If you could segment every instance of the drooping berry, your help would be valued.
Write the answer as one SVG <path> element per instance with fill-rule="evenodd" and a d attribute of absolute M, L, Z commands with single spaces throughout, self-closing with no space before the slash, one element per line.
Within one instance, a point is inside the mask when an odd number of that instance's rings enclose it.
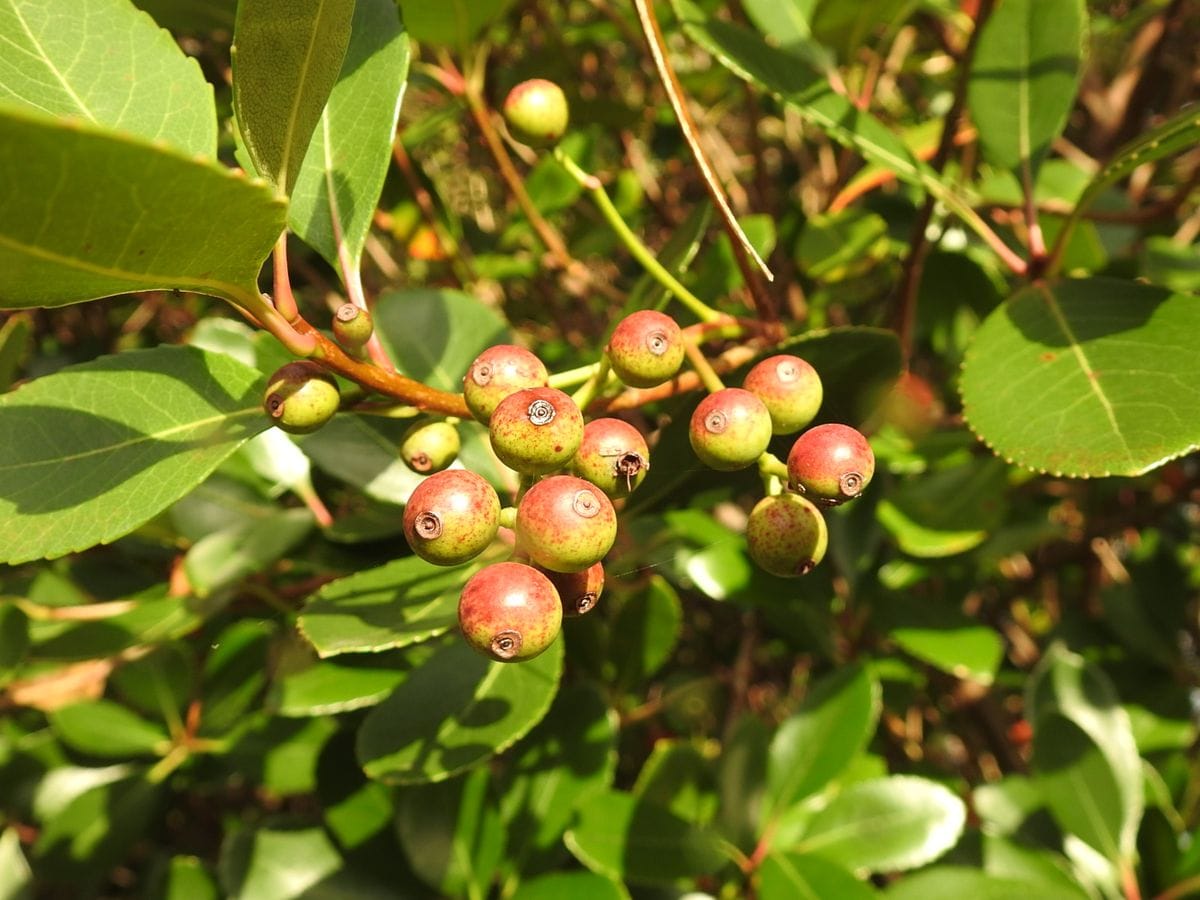
<path fill-rule="evenodd" d="M 690 424 L 689 435 L 693 449 L 704 464 L 720 471 L 730 471 L 745 468 L 755 463 L 768 446 L 772 432 L 770 413 L 758 397 L 746 390 L 737 388 L 724 388 L 705 397 L 693 413 Z"/>
<path fill-rule="evenodd" d="M 773 433 L 777 435 L 794 433 L 807 426 L 817 414 L 823 398 L 823 387 L 818 373 L 807 361 L 791 355 L 776 355 L 763 360 L 754 366 L 747 375 L 743 383 L 744 388 L 760 398 L 770 413 Z"/>
<path fill-rule="evenodd" d="M 461 442 L 457 429 L 448 422 L 421 420 L 409 427 L 403 435 L 399 448 L 401 458 L 411 470 L 420 474 L 429 474 L 444 470 L 456 459 L 461 448 Z"/>
<path fill-rule="evenodd" d="M 685 354 L 682 331 L 674 319 L 660 312 L 649 310 L 643 310 L 631 314 L 620 321 L 614 330 L 608 346 L 608 355 L 613 372 L 628 386 L 639 388 L 653 387 L 670 379 L 678 372 Z"/>
<path fill-rule="evenodd" d="M 645 439 L 637 428 L 622 420 L 614 418 L 598 418 L 585 424 L 582 442 L 571 464 L 574 473 L 597 486 L 611 497 L 626 497 L 642 482 L 649 467 L 649 452 Z"/>
<path fill-rule="evenodd" d="M 338 307 L 333 317 L 332 328 L 337 343 L 353 355 L 359 355 L 375 331 L 369 311 L 349 302 Z"/>
<path fill-rule="evenodd" d="M 455 565 L 469 561 L 487 547 L 496 535 L 499 527 L 500 503 L 495 489 L 479 475 L 464 469 L 449 469 L 430 476 L 419 484 L 410 497 L 404 513 L 403 524 L 405 535 L 414 552 L 423 559 L 437 565 Z"/>
<path fill-rule="evenodd" d="M 515 562 L 502 562 L 487 566 L 468 579 L 461 593 L 458 608 L 458 619 L 462 635 L 473 648 L 498 661 L 509 662 L 528 660 L 540 654 L 552 644 L 561 629 L 562 607 L 557 591 L 545 574 L 530 566 Z"/>
<path fill-rule="evenodd" d="M 493 450 L 504 464 L 523 474 L 537 475 L 549 473 L 566 465 L 576 453 L 583 438 L 584 422 L 579 408 L 567 394 L 554 388 L 539 387 L 521 390 L 505 398 L 492 413 L 489 425 L 489 436 Z"/>
<path fill-rule="evenodd" d="M 565 94 L 557 84 L 545 79 L 536 78 L 521 82 L 511 89 L 503 104 L 503 114 L 510 129 L 519 140 L 538 146 L 555 144 L 566 131 L 569 121 L 569 106 Z"/>
<path fill-rule="evenodd" d="M 317 430 L 332 418 L 339 408 L 340 394 L 334 376 L 314 361 L 302 360 L 284 365 L 271 376 L 263 401 L 264 409 L 278 428 L 293 434 L 307 434 Z"/>
<path fill-rule="evenodd" d="M 602 562 L 597 562 L 583 571 L 572 573 L 565 573 L 543 570 L 554 585 L 560 597 L 564 616 L 581 616 L 594 609 L 603 592 L 605 581 L 605 574 Z"/>
<path fill-rule="evenodd" d="M 472 364 L 464 378 L 464 399 L 473 416 L 482 424 L 487 425 L 492 413 L 502 400 L 519 390 L 547 385 L 548 373 L 544 364 L 531 352 L 518 346 L 505 344 L 492 346 L 484 351 Z"/>
<path fill-rule="evenodd" d="M 611 502 L 603 492 L 589 482 L 573 476 L 557 475 L 542 480 L 531 486 L 518 503 L 515 524 L 516 548 L 540 567 L 558 572 L 577 572 L 586 569 L 602 559 L 612 546 L 616 536 L 616 514 Z"/>
<path fill-rule="evenodd" d="M 840 424 L 826 424 L 807 430 L 798 437 L 790 450 L 787 462 L 790 486 L 818 504 L 830 506 L 855 498 L 866 488 L 874 474 L 875 458 L 867 439 L 854 428 Z"/>
<path fill-rule="evenodd" d="M 825 556 L 828 539 L 826 523 L 820 511 L 809 501 L 797 494 L 785 493 L 777 496 L 765 497 L 756 504 L 749 517 L 746 534 L 749 553 L 757 565 L 768 572 L 783 577 L 790 577 L 808 574 Z"/>

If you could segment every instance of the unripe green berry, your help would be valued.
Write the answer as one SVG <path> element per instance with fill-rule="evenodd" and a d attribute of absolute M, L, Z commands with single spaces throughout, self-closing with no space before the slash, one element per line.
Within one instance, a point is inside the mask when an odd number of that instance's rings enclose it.
<path fill-rule="evenodd" d="M 817 414 L 823 398 L 823 387 L 818 373 L 807 361 L 791 355 L 776 355 L 763 360 L 752 368 L 743 382 L 743 388 L 755 394 L 766 406 L 771 416 L 773 433 L 777 435 L 794 433 L 808 425 Z"/>
<path fill-rule="evenodd" d="M 496 536 L 499 527 L 500 503 L 495 489 L 479 475 L 464 469 L 449 469 L 433 475 L 421 482 L 414 490 L 405 508 L 403 520 L 404 533 L 414 552 L 423 559 L 436 565 L 457 565 L 471 560 L 486 548 Z"/>
<path fill-rule="evenodd" d="M 643 310 L 627 316 L 618 323 L 610 339 L 607 352 L 612 370 L 626 385 L 638 388 L 653 387 L 674 377 L 682 364 L 685 354 L 682 330 L 671 316 L 652 310 Z"/>
<path fill-rule="evenodd" d="M 487 566 L 468 579 L 461 593 L 458 608 L 458 619 L 462 635 L 473 648 L 497 661 L 506 662 L 524 661 L 539 655 L 551 645 L 561 630 L 562 606 L 557 591 L 545 574 L 530 566 L 516 562 L 502 562 Z"/>
<path fill-rule="evenodd" d="M 506 397 L 492 413 L 489 425 L 489 437 L 496 456 L 506 465 L 522 474 L 537 475 L 549 473 L 566 465 L 576 453 L 583 438 L 584 422 L 579 408 L 567 394 L 554 388 L 538 387 L 519 391 Z"/>
<path fill-rule="evenodd" d="M 867 439 L 854 428 L 840 424 L 826 424 L 807 430 L 798 437 L 790 450 L 787 462 L 790 486 L 818 504 L 832 506 L 859 496 L 872 479 L 875 467 L 875 458 Z"/>
<path fill-rule="evenodd" d="M 515 137 L 524 142 L 536 146 L 551 145 L 557 142 L 565 132 L 569 123 L 569 105 L 561 88 L 555 83 L 545 79 L 530 79 L 517 84 L 508 94 L 503 104 L 503 113 L 508 126 Z"/>
<path fill-rule="evenodd" d="M 353 303 L 347 302 L 338 307 L 333 318 L 332 329 L 338 344 L 353 355 L 359 355 L 374 333 L 373 321 L 369 312 Z"/>
<path fill-rule="evenodd" d="M 584 615 L 594 609 L 603 593 L 605 581 L 605 574 L 602 562 L 598 562 L 580 572 L 564 573 L 544 569 L 544 573 L 555 587 L 562 602 L 563 615 L 572 617 Z"/>
<path fill-rule="evenodd" d="M 589 482 L 573 476 L 557 475 L 541 480 L 529 488 L 518 504 L 515 525 L 517 551 L 529 557 L 539 567 L 559 572 L 576 572 L 584 570 L 601 560 L 613 545 L 616 535 L 616 514 L 611 502 L 604 493 Z"/>
<path fill-rule="evenodd" d="M 644 437 L 633 425 L 615 418 L 598 418 L 585 424 L 582 442 L 571 464 L 572 472 L 593 483 L 611 497 L 626 497 L 642 482 L 649 467 L 649 451 Z"/>
<path fill-rule="evenodd" d="M 547 385 L 549 375 L 545 365 L 531 352 L 518 346 L 505 344 L 492 346 L 484 351 L 472 364 L 463 380 L 465 401 L 472 414 L 481 424 L 488 425 L 492 413 L 502 400 L 519 390 Z"/>
<path fill-rule="evenodd" d="M 340 394 L 334 376 L 314 361 L 302 360 L 282 366 L 271 376 L 263 401 L 264 409 L 278 428 L 293 434 L 307 434 L 317 430 L 332 418 L 339 408 Z"/>
<path fill-rule="evenodd" d="M 782 577 L 791 577 L 807 574 L 821 561 L 826 552 L 828 536 L 825 520 L 815 505 L 797 494 L 787 493 L 764 498 L 753 508 L 748 521 L 746 534 L 749 553 L 757 565 L 766 571 Z"/>
<path fill-rule="evenodd" d="M 770 413 L 760 399 L 748 391 L 737 388 L 724 388 L 705 397 L 693 413 L 690 424 L 689 435 L 693 449 L 704 464 L 720 471 L 733 471 L 753 465 L 767 448 L 772 434 Z"/>
<path fill-rule="evenodd" d="M 460 438 L 457 429 L 452 425 L 444 421 L 421 420 L 410 426 L 403 435 L 399 448 L 401 458 L 411 470 L 420 474 L 429 474 L 444 470 L 455 461 L 461 448 Z"/>

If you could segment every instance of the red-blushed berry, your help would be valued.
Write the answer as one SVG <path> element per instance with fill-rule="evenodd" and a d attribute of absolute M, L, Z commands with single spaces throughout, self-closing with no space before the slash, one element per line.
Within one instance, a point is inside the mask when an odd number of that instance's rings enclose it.
<path fill-rule="evenodd" d="M 818 373 L 807 361 L 791 355 L 776 355 L 761 361 L 750 370 L 743 383 L 743 388 L 755 394 L 762 401 L 770 413 L 773 433 L 777 435 L 794 433 L 807 426 L 817 414 L 823 398 L 823 387 Z"/>
<path fill-rule="evenodd" d="M 560 632 L 563 611 L 558 592 L 545 574 L 528 565 L 512 561 L 493 564 L 485 567 L 468 579 L 461 593 L 458 608 L 458 619 L 462 635 L 472 647 L 493 659 L 503 662 L 525 661 L 539 655 L 551 645 Z"/>
<path fill-rule="evenodd" d="M 895 427 L 909 438 L 919 439 L 938 426 L 945 414 L 945 407 L 931 383 L 921 376 L 911 372 L 903 372 L 883 403 L 883 418 L 886 423 Z"/>
<path fill-rule="evenodd" d="M 560 597 L 564 616 L 581 616 L 594 609 L 603 592 L 605 581 L 605 571 L 601 562 L 597 562 L 585 570 L 573 573 L 565 573 L 543 570 L 546 575 L 554 585 Z"/>
<path fill-rule="evenodd" d="M 307 434 L 315 431 L 329 421 L 339 408 L 340 394 L 335 377 L 316 362 L 302 360 L 283 365 L 271 377 L 264 395 L 263 408 L 277 427 L 291 434 Z"/>
<path fill-rule="evenodd" d="M 790 486 L 818 504 L 832 506 L 857 497 L 871 481 L 875 467 L 875 457 L 866 438 L 854 428 L 841 424 L 825 424 L 807 430 L 796 439 L 789 453 L 787 463 Z"/>
<path fill-rule="evenodd" d="M 623 420 L 612 418 L 597 418 L 585 424 L 582 443 L 571 463 L 572 471 L 600 488 L 611 497 L 626 497 L 642 482 L 649 467 L 649 451 L 644 437 L 638 429 Z"/>
<path fill-rule="evenodd" d="M 761 400 L 751 392 L 738 388 L 724 388 L 705 397 L 697 407 L 691 418 L 689 436 L 694 451 L 704 464 L 719 471 L 733 471 L 753 465 L 767 448 L 772 434 L 770 414 Z"/>
<path fill-rule="evenodd" d="M 333 317 L 332 328 L 337 343 L 352 354 L 359 355 L 374 333 L 373 321 L 369 311 L 349 302 L 338 307 Z"/>
<path fill-rule="evenodd" d="M 518 345 L 493 345 L 481 353 L 471 365 L 463 381 L 465 402 L 475 419 L 486 426 L 492 413 L 502 400 L 519 390 L 547 385 L 548 372 L 544 364 L 531 352 Z"/>
<path fill-rule="evenodd" d="M 415 423 L 406 430 L 401 440 L 399 450 L 401 458 L 411 470 L 420 474 L 429 474 L 444 470 L 454 462 L 461 448 L 460 438 L 457 429 L 446 421 L 421 420 Z"/>
<path fill-rule="evenodd" d="M 791 577 L 807 574 L 821 561 L 826 552 L 828 536 L 825 520 L 815 505 L 798 494 L 785 493 L 777 496 L 764 497 L 753 509 L 748 520 L 746 535 L 749 554 L 756 564 L 766 571 L 781 577 Z"/>
<path fill-rule="evenodd" d="M 653 387 L 674 377 L 682 364 L 685 354 L 682 330 L 671 316 L 652 310 L 643 310 L 631 314 L 620 321 L 614 330 L 608 346 L 608 354 L 612 371 L 628 386 L 639 388 Z"/>
<path fill-rule="evenodd" d="M 493 411 L 489 424 L 489 437 L 496 456 L 506 465 L 522 474 L 541 475 L 562 468 L 572 459 L 579 447 L 584 433 L 583 415 L 570 396 L 554 388 L 538 387 L 521 390 L 508 396 Z"/>
<path fill-rule="evenodd" d="M 515 521 L 516 549 L 540 567 L 558 572 L 577 572 L 586 569 L 602 559 L 615 542 L 617 524 L 615 511 L 610 500 L 600 489 L 585 480 L 570 475 L 555 475 L 539 481 L 530 487 L 518 503 Z"/>
<path fill-rule="evenodd" d="M 563 90 L 555 83 L 546 79 L 536 78 L 521 82 L 512 88 L 503 102 L 502 111 L 511 132 L 521 141 L 536 146 L 550 145 L 556 143 L 566 131 L 569 123 L 569 105 Z"/>
<path fill-rule="evenodd" d="M 454 565 L 466 562 L 475 557 L 491 543 L 498 532 L 501 506 L 496 491 L 485 479 L 473 472 L 462 469 L 449 469 L 430 476 L 415 488 L 405 508 L 403 523 L 405 535 L 414 552 L 424 560 L 437 565 Z"/>

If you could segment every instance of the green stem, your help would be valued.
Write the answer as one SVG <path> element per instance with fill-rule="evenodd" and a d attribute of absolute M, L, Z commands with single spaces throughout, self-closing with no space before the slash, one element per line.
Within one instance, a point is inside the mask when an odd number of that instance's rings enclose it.
<path fill-rule="evenodd" d="M 571 397 L 580 410 L 584 410 L 590 405 L 606 382 L 609 371 L 609 356 L 605 350 L 594 372 L 588 381 L 583 384 Z"/>
<path fill-rule="evenodd" d="M 597 362 L 550 375 L 548 382 L 548 386 L 561 390 L 583 384 L 593 376 L 602 363 L 598 360 Z"/>
<path fill-rule="evenodd" d="M 157 763 L 147 772 L 146 777 L 151 784 L 160 784 L 176 769 L 190 757 L 190 749 L 185 744 L 177 744 Z"/>
<path fill-rule="evenodd" d="M 711 393 L 723 390 L 725 386 L 712 366 L 700 350 L 698 346 L 685 336 L 684 341 L 685 352 L 693 368 L 697 373 L 706 389 Z"/>
<path fill-rule="evenodd" d="M 630 252 L 655 280 L 672 294 L 703 322 L 711 322 L 723 318 L 722 314 L 708 306 L 685 287 L 660 263 L 649 249 L 628 226 L 597 178 L 584 170 L 558 147 L 553 150 L 554 157 L 590 195 L 608 224 Z"/>
<path fill-rule="evenodd" d="M 782 492 L 788 481 L 788 470 L 786 464 L 768 451 L 764 451 L 758 461 L 758 469 L 762 482 L 765 496 L 777 496 Z"/>
<path fill-rule="evenodd" d="M 515 506 L 509 506 L 501 509 L 499 517 L 499 524 L 503 527 L 513 529 L 515 525 L 517 510 Z"/>

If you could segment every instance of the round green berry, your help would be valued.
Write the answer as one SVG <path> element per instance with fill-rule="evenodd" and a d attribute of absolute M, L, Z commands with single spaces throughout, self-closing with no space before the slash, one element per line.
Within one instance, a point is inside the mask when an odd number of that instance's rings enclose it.
<path fill-rule="evenodd" d="M 773 433 L 777 435 L 794 433 L 808 425 L 817 414 L 823 398 L 823 387 L 818 373 L 807 361 L 791 355 L 776 355 L 763 360 L 752 368 L 743 382 L 743 388 L 755 394 L 766 405 L 771 417 Z"/>
<path fill-rule="evenodd" d="M 340 396 L 335 377 L 317 363 L 305 359 L 282 366 L 272 375 L 264 396 L 263 407 L 276 426 L 291 434 L 307 434 L 317 430 L 332 418 L 339 408 Z"/>
<path fill-rule="evenodd" d="M 473 416 L 482 424 L 488 425 L 492 413 L 502 400 L 519 390 L 547 385 L 548 372 L 544 364 L 530 351 L 516 345 L 495 345 L 485 350 L 472 364 L 463 380 L 465 401 Z"/>
<path fill-rule="evenodd" d="M 767 408 L 757 396 L 741 388 L 724 388 L 705 397 L 694 411 L 690 423 L 689 436 L 693 449 L 704 464 L 720 471 L 733 471 L 753 465 L 767 448 L 772 434 L 771 418 Z"/>
<path fill-rule="evenodd" d="M 516 562 L 502 562 L 487 566 L 468 579 L 459 597 L 458 620 L 462 635 L 473 648 L 497 661 L 511 662 L 528 660 L 545 651 L 560 633 L 563 610 L 557 591 L 545 574 L 530 566 Z"/>
<path fill-rule="evenodd" d="M 825 520 L 815 505 L 797 494 L 786 493 L 781 495 L 763 498 L 753 509 L 748 520 L 746 535 L 749 553 L 757 565 L 766 571 L 782 577 L 791 577 L 807 574 L 821 561 L 826 552 L 828 536 Z"/>
<path fill-rule="evenodd" d="M 597 418 L 585 424 L 582 442 L 571 464 L 572 471 L 598 487 L 611 497 L 626 497 L 643 481 L 649 466 L 649 451 L 645 440 L 640 431 L 625 421 L 614 418 Z"/>
<path fill-rule="evenodd" d="M 617 524 L 615 511 L 611 502 L 603 492 L 588 481 L 569 475 L 556 475 L 539 481 L 529 488 L 518 504 L 515 523 L 516 549 L 540 567 L 558 572 L 580 572 L 600 561 L 615 542 Z"/>
<path fill-rule="evenodd" d="M 349 302 L 338 307 L 333 317 L 332 328 L 337 343 L 351 353 L 357 355 L 361 352 L 374 333 L 373 321 L 369 311 Z"/>
<path fill-rule="evenodd" d="M 423 559 L 436 565 L 456 565 L 469 561 L 485 549 L 495 537 L 499 528 L 500 502 L 495 489 L 479 475 L 464 469 L 448 469 L 423 480 L 414 490 L 405 508 L 403 520 L 404 533 L 414 552 Z"/>
<path fill-rule="evenodd" d="M 607 350 L 612 370 L 626 385 L 637 388 L 653 387 L 674 377 L 682 364 L 685 353 L 682 331 L 675 320 L 663 313 L 651 310 L 643 310 L 627 316 L 618 323 L 610 339 Z"/>
<path fill-rule="evenodd" d="M 411 470 L 420 474 L 429 474 L 444 470 L 454 462 L 461 448 L 460 438 L 457 429 L 452 425 L 444 421 L 433 421 L 421 420 L 410 426 L 403 435 L 399 448 L 401 458 Z"/>
<path fill-rule="evenodd" d="M 559 86 L 551 81 L 539 78 L 523 81 L 511 89 L 503 104 L 503 114 L 511 131 L 519 140 L 532 145 L 550 145 L 556 143 L 565 132 L 569 123 L 569 106 L 565 94 Z"/>
<path fill-rule="evenodd" d="M 545 474 L 564 467 L 578 451 L 584 432 L 584 422 L 579 408 L 567 394 L 554 388 L 539 387 L 522 390 L 508 396 L 493 411 L 489 424 L 489 437 L 496 456 L 506 465 L 522 474 L 535 475 Z"/>
<path fill-rule="evenodd" d="M 597 562 L 581 572 L 563 573 L 544 569 L 544 573 L 554 585 L 560 597 L 564 616 L 578 616 L 583 615 L 594 609 L 603 592 L 605 581 L 605 574 L 602 562 Z"/>
<path fill-rule="evenodd" d="M 875 467 L 875 458 L 867 439 L 854 428 L 841 424 L 825 424 L 805 431 L 795 441 L 789 453 L 787 464 L 790 486 L 820 505 L 832 506 L 859 496 L 872 479 Z"/>

